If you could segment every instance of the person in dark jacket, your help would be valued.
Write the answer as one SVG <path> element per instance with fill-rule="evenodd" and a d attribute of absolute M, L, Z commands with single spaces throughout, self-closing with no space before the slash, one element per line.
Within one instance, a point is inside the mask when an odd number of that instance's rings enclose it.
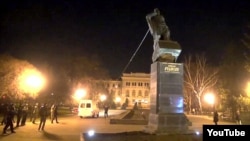
<path fill-rule="evenodd" d="M 104 107 L 104 117 L 107 118 L 108 117 L 108 113 L 109 107 L 110 106 L 106 105 Z"/>
<path fill-rule="evenodd" d="M 14 118 L 15 114 L 15 110 L 13 104 L 12 104 L 8 107 L 7 111 L 6 120 L 6 124 L 3 129 L 3 134 L 4 134 L 8 133 L 6 132 L 8 128 L 9 127 L 10 127 L 11 133 L 15 133 L 13 126 Z"/>
<path fill-rule="evenodd" d="M 27 102 L 23 107 L 22 110 L 22 115 L 21 126 L 25 126 L 27 117 L 28 115 L 28 106 L 29 106 Z"/>
<path fill-rule="evenodd" d="M 1 125 L 6 125 L 6 117 L 8 108 L 8 104 L 3 104 L 2 107 L 3 119 L 2 117 Z"/>
<path fill-rule="evenodd" d="M 55 123 L 59 123 L 58 120 L 58 108 L 57 104 L 53 104 L 52 106 L 54 106 L 52 108 L 54 109 L 50 111 L 54 113 L 53 114 L 51 112 L 51 115 L 54 115 L 52 116 L 51 117 L 51 121 L 52 125 L 54 120 L 57 122 Z"/>
<path fill-rule="evenodd" d="M 39 105 L 40 104 L 36 103 L 33 109 L 32 114 L 32 123 L 35 124 L 36 120 L 39 115 Z"/>
<path fill-rule="evenodd" d="M 23 108 L 22 103 L 19 103 L 18 107 L 17 108 L 17 113 L 16 117 L 17 117 L 16 123 L 16 127 L 19 127 L 21 122 L 22 114 L 22 110 Z"/>
<path fill-rule="evenodd" d="M 219 117 L 218 113 L 215 109 L 213 117 L 213 122 L 216 124 L 214 125 L 218 125 Z"/>
<path fill-rule="evenodd" d="M 38 129 L 39 131 L 44 130 L 45 125 L 48 114 L 47 104 L 46 103 L 42 105 L 39 110 L 40 121 Z"/>
<path fill-rule="evenodd" d="M 236 112 L 236 124 L 241 125 L 241 124 L 240 111 L 238 109 Z"/>

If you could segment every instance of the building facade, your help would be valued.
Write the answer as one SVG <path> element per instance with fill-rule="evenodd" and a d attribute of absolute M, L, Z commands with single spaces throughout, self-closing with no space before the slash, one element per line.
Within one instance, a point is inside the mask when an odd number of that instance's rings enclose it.
<path fill-rule="evenodd" d="M 121 78 L 121 93 L 122 99 L 124 102 L 127 98 L 128 102 L 128 107 L 133 107 L 136 102 L 137 102 L 138 106 L 144 108 L 149 108 L 150 98 L 149 94 L 150 90 L 150 74 L 142 73 L 123 73 L 122 77 Z"/>
<path fill-rule="evenodd" d="M 106 95 L 111 97 L 118 107 L 122 106 L 127 100 L 128 103 L 127 108 L 133 108 L 136 102 L 138 106 L 138 107 L 145 108 L 149 108 L 150 98 L 149 94 L 150 90 L 150 74 L 144 73 L 123 73 L 123 74 L 120 80 L 95 80 L 94 84 L 95 85 L 91 87 L 96 91 L 94 95 L 95 99 L 95 100 L 100 101 L 102 95 Z M 103 91 L 102 88 L 106 88 Z"/>

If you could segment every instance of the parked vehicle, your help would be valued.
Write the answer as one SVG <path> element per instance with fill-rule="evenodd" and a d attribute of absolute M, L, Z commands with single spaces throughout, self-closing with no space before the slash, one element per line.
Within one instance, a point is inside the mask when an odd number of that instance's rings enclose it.
<path fill-rule="evenodd" d="M 79 102 L 78 111 L 78 115 L 80 118 L 87 117 L 99 117 L 99 108 L 97 108 L 96 104 L 94 104 L 92 100 L 82 100 Z"/>

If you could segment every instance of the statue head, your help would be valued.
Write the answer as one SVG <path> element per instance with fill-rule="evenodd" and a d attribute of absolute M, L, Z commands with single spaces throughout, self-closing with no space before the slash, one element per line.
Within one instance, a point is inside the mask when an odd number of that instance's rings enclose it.
<path fill-rule="evenodd" d="M 154 11 L 156 13 L 159 15 L 160 14 L 160 10 L 157 8 L 155 8 Z"/>

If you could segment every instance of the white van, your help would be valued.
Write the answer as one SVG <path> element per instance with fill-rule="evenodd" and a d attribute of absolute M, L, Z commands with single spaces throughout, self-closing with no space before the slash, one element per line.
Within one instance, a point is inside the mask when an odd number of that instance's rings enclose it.
<path fill-rule="evenodd" d="M 93 104 L 92 100 L 82 100 L 79 102 L 78 111 L 78 115 L 80 118 L 87 117 L 99 117 L 99 110 L 95 104 Z"/>

